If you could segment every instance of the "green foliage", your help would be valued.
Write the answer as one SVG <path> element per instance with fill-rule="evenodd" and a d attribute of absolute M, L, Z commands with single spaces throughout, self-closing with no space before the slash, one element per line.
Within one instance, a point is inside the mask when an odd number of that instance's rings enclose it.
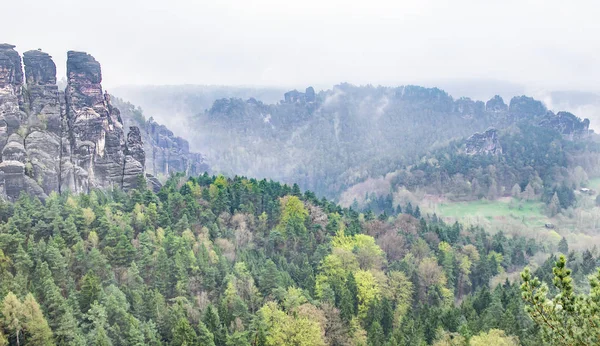
<path fill-rule="evenodd" d="M 440 330 L 469 337 L 500 328 L 529 346 L 539 335 L 525 314 L 517 287 L 508 283 L 489 290 L 491 276 L 524 265 L 539 247 L 534 241 L 499 233 L 491 237 L 480 228 L 446 224 L 422 214 L 420 220 L 406 213 L 381 220 L 347 209 L 296 188 L 264 180 L 204 176 L 188 178 L 174 174 L 157 194 L 143 188 L 126 193 L 116 190 L 96 191 L 87 195 L 52 194 L 45 203 L 25 196 L 12 203 L 0 203 L 0 298 L 9 302 L 0 326 L 0 342 L 28 344 L 87 345 L 258 345 L 366 345 L 370 344 L 415 345 L 435 342 Z M 592 252 L 582 257 L 581 272 L 594 270 L 598 255 Z M 37 309 L 32 297 L 40 303 Z"/>
<path fill-rule="evenodd" d="M 576 294 L 573 287 L 572 271 L 566 267 L 566 257 L 561 254 L 553 269 L 554 276 L 552 282 L 558 293 L 552 298 L 548 298 L 549 290 L 547 285 L 536 277 L 532 277 L 531 273 L 527 267 L 521 274 L 523 282 L 521 287 L 523 299 L 527 303 L 526 310 L 529 315 L 541 329 L 545 341 L 554 345 L 591 345 L 600 344 L 600 271 L 590 278 L 591 293 L 587 294 Z"/>

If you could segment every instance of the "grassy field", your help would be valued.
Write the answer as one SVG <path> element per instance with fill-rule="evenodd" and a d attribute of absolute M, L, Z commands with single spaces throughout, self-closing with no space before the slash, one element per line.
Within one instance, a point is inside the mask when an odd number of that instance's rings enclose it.
<path fill-rule="evenodd" d="M 443 203 L 436 205 L 434 209 L 437 215 L 462 221 L 469 220 L 474 221 L 478 219 L 485 219 L 489 221 L 510 219 L 522 222 L 524 225 L 537 227 L 542 226 L 549 221 L 548 217 L 544 214 L 544 205 L 540 202 L 519 202 L 519 200 L 503 199 L 494 201 L 477 201 L 465 202 Z"/>
<path fill-rule="evenodd" d="M 422 205 L 422 211 L 428 213 L 435 213 L 447 222 L 457 221 L 465 225 L 478 225 L 493 233 L 500 230 L 513 235 L 525 235 L 543 243 L 556 245 L 563 236 L 567 238 L 570 248 L 581 250 L 600 244 L 600 208 L 595 206 L 594 200 L 596 196 L 589 196 L 577 193 L 580 197 L 579 207 L 566 214 L 560 214 L 551 218 L 546 215 L 544 203 L 537 201 L 533 202 L 519 201 L 508 197 L 492 201 L 483 200 L 466 202 L 450 202 L 440 199 L 427 199 Z M 600 178 L 589 179 L 588 187 L 600 193 Z M 543 226 L 547 223 L 553 224 L 556 228 L 550 229 Z M 591 199 L 585 203 L 581 203 L 584 199 Z"/>

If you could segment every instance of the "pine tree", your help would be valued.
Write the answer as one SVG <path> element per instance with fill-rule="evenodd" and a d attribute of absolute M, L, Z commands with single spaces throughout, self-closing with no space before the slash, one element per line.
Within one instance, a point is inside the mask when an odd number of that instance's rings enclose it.
<path fill-rule="evenodd" d="M 414 211 L 414 217 L 418 219 L 421 218 L 421 213 L 420 208 L 421 207 L 417 206 Z"/>
<path fill-rule="evenodd" d="M 39 305 L 31 293 L 29 293 L 25 298 L 22 305 L 23 311 L 23 326 L 25 331 L 27 344 L 29 345 L 42 346 L 49 346 L 54 345 L 53 336 L 52 332 L 43 314 Z"/>
<path fill-rule="evenodd" d="M 535 197 L 535 192 L 531 184 L 527 184 L 527 185 L 523 194 L 525 199 L 529 201 L 534 200 L 536 196 Z"/>
<path fill-rule="evenodd" d="M 125 266 L 129 264 L 133 259 L 135 255 L 135 249 L 132 245 L 131 242 L 123 232 L 118 237 L 118 241 L 114 249 L 112 250 L 110 258 L 113 264 L 119 266 Z"/>
<path fill-rule="evenodd" d="M 526 311 L 535 323 L 541 328 L 544 341 L 550 344 L 559 345 L 600 345 L 600 339 L 600 303 L 598 299 L 600 295 L 600 269 L 590 280 L 591 291 L 588 295 L 584 294 L 580 295 L 575 293 L 571 272 L 566 266 L 566 257 L 562 254 L 555 264 L 553 270 L 554 277 L 552 281 L 559 293 L 553 298 L 549 300 L 548 296 L 549 290 L 546 284 L 541 282 L 537 277 L 533 278 L 528 267 L 520 274 L 523 282 L 521 286 L 522 297 L 526 304 Z"/>
<path fill-rule="evenodd" d="M 85 316 L 88 321 L 90 321 L 90 330 L 87 336 L 87 343 L 94 346 L 112 346 L 112 343 L 106 331 L 107 317 L 106 311 L 104 307 L 96 302 L 92 304 L 90 308 L 84 316 Z"/>
<path fill-rule="evenodd" d="M 390 335 L 392 331 L 393 327 L 394 319 L 394 311 L 390 300 L 384 297 L 381 303 L 381 311 L 382 309 L 381 318 L 381 325 L 384 333 L 386 337 Z"/>
<path fill-rule="evenodd" d="M 557 193 L 555 192 L 548 205 L 548 210 L 551 216 L 554 216 L 560 212 L 561 207 L 559 199 Z"/>
<path fill-rule="evenodd" d="M 408 202 L 405 208 L 405 213 L 411 215 L 413 215 L 413 207 L 411 203 L 412 202 Z"/>
<path fill-rule="evenodd" d="M 93 303 L 100 300 L 100 296 L 102 291 L 102 287 L 99 279 L 94 275 L 88 272 L 81 280 L 81 286 L 79 298 L 79 304 L 82 312 L 87 312 Z"/>
<path fill-rule="evenodd" d="M 355 315 L 358 313 L 358 289 L 357 285 L 356 280 L 352 272 L 350 272 L 347 277 L 346 282 L 346 286 L 348 290 L 350 299 L 352 300 L 352 314 Z"/>
<path fill-rule="evenodd" d="M 205 324 L 201 321 L 199 321 L 198 328 L 198 340 L 200 345 L 211 346 L 215 346 L 214 340 L 214 336 L 208 329 Z"/>
<path fill-rule="evenodd" d="M 260 277 L 259 285 L 264 295 L 269 295 L 273 289 L 279 287 L 281 278 L 276 266 L 274 262 L 269 259 L 266 263 L 263 271 Z"/>
<path fill-rule="evenodd" d="M 351 295 L 350 291 L 345 287 L 343 287 L 342 290 L 340 304 L 340 315 L 343 320 L 348 323 L 354 316 L 355 312 L 354 305 L 354 300 Z"/>
<path fill-rule="evenodd" d="M 76 321 L 71 308 L 65 299 L 61 294 L 60 290 L 55 284 L 47 264 L 45 262 L 41 264 L 36 272 L 37 276 L 36 294 L 40 301 L 48 317 L 48 322 L 54 334 L 57 344 L 62 345 L 68 345 L 78 339 L 78 330 Z"/>
<path fill-rule="evenodd" d="M 558 244 L 557 251 L 565 255 L 567 255 L 569 252 L 569 248 L 568 243 L 565 237 L 562 237 Z"/>
<path fill-rule="evenodd" d="M 198 345 L 198 338 L 196 333 L 192 327 L 187 319 L 182 317 L 176 323 L 174 328 L 172 332 L 173 337 L 171 341 L 171 345 L 176 346 L 182 346 L 184 345 L 189 346 Z"/>
<path fill-rule="evenodd" d="M 370 346 L 380 346 L 385 344 L 385 337 L 384 332 L 379 322 L 375 321 L 371 325 L 368 332 L 368 341 Z"/>
<path fill-rule="evenodd" d="M 513 198 L 517 198 L 517 199 L 521 197 L 521 186 L 520 188 L 519 184 L 515 183 L 511 190 L 511 194 Z"/>
<path fill-rule="evenodd" d="M 73 217 L 69 216 L 64 222 L 60 230 L 60 234 L 67 243 L 71 246 L 81 240 L 81 237 L 78 231 Z"/>
<path fill-rule="evenodd" d="M 211 305 L 209 305 L 204 313 L 204 317 L 202 321 L 213 335 L 216 346 L 225 346 L 226 342 L 226 336 L 225 331 L 221 323 L 219 315 L 217 310 Z"/>
<path fill-rule="evenodd" d="M 8 332 L 8 336 L 12 336 L 15 338 L 17 346 L 20 346 L 21 341 L 22 337 L 23 323 L 23 309 L 22 304 L 13 292 L 9 292 L 4 299 L 2 303 L 2 308 L 3 324 Z"/>

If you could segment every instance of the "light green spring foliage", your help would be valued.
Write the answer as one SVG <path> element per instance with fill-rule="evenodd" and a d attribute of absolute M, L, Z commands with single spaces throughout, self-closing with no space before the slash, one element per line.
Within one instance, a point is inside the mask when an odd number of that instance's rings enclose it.
<path fill-rule="evenodd" d="M 591 290 L 589 294 L 575 294 L 571 274 L 571 270 L 567 268 L 565 256 L 561 255 L 553 269 L 553 283 L 559 293 L 552 298 L 548 298 L 549 290 L 547 285 L 532 275 L 528 267 L 521 274 L 523 283 L 521 287 L 523 300 L 527 303 L 526 310 L 529 315 L 542 330 L 545 342 L 552 345 L 600 345 L 600 270 L 594 275 L 590 277 L 590 284 Z"/>
<path fill-rule="evenodd" d="M 301 237 L 305 235 L 307 231 L 306 228 L 305 223 L 308 212 L 305 208 L 303 202 L 296 196 L 287 196 L 281 199 L 281 204 L 282 216 L 277 228 L 279 232 L 285 236 L 296 237 Z"/>
<path fill-rule="evenodd" d="M 276 303 L 271 302 L 264 305 L 259 311 L 259 328 L 263 330 L 265 334 L 264 342 L 263 346 L 324 346 L 325 344 L 322 335 L 322 331 L 319 323 L 308 316 L 285 312 L 278 307 Z"/>
<path fill-rule="evenodd" d="M 384 219 L 343 208 L 298 189 L 273 182 L 203 176 L 194 178 L 172 177 L 157 195 L 143 188 L 125 194 L 118 190 L 80 195 L 51 195 L 44 203 L 24 196 L 14 203 L 0 202 L 0 301 L 12 293 L 6 313 L 1 315 L 0 342 L 15 345 L 17 333 L 21 345 L 88 345 L 213 345 L 217 346 L 316 345 L 426 345 L 437 340 L 436 330 L 457 331 L 467 339 L 494 328 L 505 330 L 507 335 L 517 335 L 525 346 L 537 346 L 538 334 L 524 312 L 518 286 L 506 283 L 491 291 L 487 288 L 494 273 L 519 265 L 538 251 L 536 243 L 521 238 L 491 237 L 480 228 L 464 228 L 406 214 Z M 41 305 L 38 310 L 27 297 L 29 291 Z M 585 263 L 597 263 L 594 254 Z"/>
<path fill-rule="evenodd" d="M 469 341 L 469 346 L 492 346 L 490 345 L 499 346 L 518 346 L 519 342 L 518 338 L 511 336 L 507 336 L 505 332 L 501 330 L 496 329 L 492 329 L 488 332 L 483 334 L 483 332 L 476 336 L 473 336 Z"/>
<path fill-rule="evenodd" d="M 483 332 L 469 339 L 457 333 L 452 333 L 441 331 L 440 330 L 438 338 L 433 344 L 433 346 L 518 346 L 520 345 L 518 337 L 508 336 L 503 330 L 495 329 L 491 329 L 487 332 Z"/>
<path fill-rule="evenodd" d="M 7 337 L 12 337 L 17 340 L 19 345 L 43 346 L 49 346 L 54 345 L 53 334 L 45 318 L 39 305 L 31 293 L 27 294 L 24 300 L 20 301 L 14 293 L 10 292 L 3 298 L 1 311 L 3 318 L 0 324 L 0 345 L 5 345 L 7 342 Z"/>

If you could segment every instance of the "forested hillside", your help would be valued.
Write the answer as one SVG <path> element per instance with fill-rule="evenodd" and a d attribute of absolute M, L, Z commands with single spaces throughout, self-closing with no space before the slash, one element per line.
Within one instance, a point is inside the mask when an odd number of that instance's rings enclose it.
<path fill-rule="evenodd" d="M 352 189 L 346 191 L 342 199 L 347 204 L 352 197 L 361 205 L 367 205 L 376 210 L 382 210 L 382 206 L 372 196 L 382 192 L 384 196 L 400 189 L 407 189 L 414 192 L 418 190 L 425 194 L 441 196 L 449 200 L 458 201 L 485 199 L 492 200 L 505 196 L 511 196 L 528 200 L 543 200 L 548 204 L 556 192 L 560 203 L 559 209 L 565 209 L 575 204 L 575 197 L 573 190 L 588 186 L 589 178 L 600 174 L 600 142 L 592 140 L 574 140 L 567 138 L 553 128 L 532 125 L 531 121 L 525 120 L 494 134 L 494 149 L 490 150 L 478 146 L 475 139 L 464 141 L 454 141 L 444 148 L 435 150 L 414 164 L 391 173 L 388 177 L 389 185 L 386 191 L 369 191 L 371 196 L 360 195 Z M 361 187 L 359 183 L 354 189 Z M 487 131 L 483 136 L 490 135 Z"/>
<path fill-rule="evenodd" d="M 172 177 L 157 194 L 143 186 L 126 194 L 118 189 L 77 195 L 51 195 L 44 204 L 23 194 L 17 202 L 0 204 L 0 273 L 1 325 L 0 344 L 23 345 L 422 345 L 462 345 L 507 344 L 539 345 L 539 328 L 526 316 L 518 282 L 498 283 L 491 279 L 499 273 L 519 270 L 540 251 L 549 251 L 547 245 L 522 237 L 509 238 L 500 232 L 492 236 L 480 228 L 443 224 L 435 215 L 403 214 L 387 217 L 345 209 L 298 188 L 263 180 L 202 176 L 187 179 L 180 175 Z M 597 250 L 579 254 L 571 253 L 575 282 L 583 282 L 599 263 Z M 537 274 L 549 282 L 549 268 L 555 259 L 550 258 Z M 565 241 L 558 249 L 567 254 L 569 245 Z"/>
<path fill-rule="evenodd" d="M 528 157 L 516 157 L 517 151 L 535 144 L 533 155 L 551 151 L 561 151 L 562 162 L 558 157 L 552 164 L 560 169 L 567 168 L 570 163 L 562 152 L 571 152 L 562 141 L 558 149 L 549 148 L 552 141 L 564 135 L 565 140 L 579 141 L 588 136 L 589 120 L 582 120 L 567 112 L 554 113 L 547 110 L 543 103 L 526 96 L 514 97 L 508 104 L 498 95 L 485 103 L 467 98 L 454 98 L 440 89 L 415 86 L 388 87 L 360 86 L 341 84 L 317 93 L 311 86 L 304 93 L 294 90 L 281 95 L 281 101 L 274 103 L 262 102 L 259 97 L 218 99 L 208 109 L 197 109 L 194 119 L 181 117 L 175 109 L 172 118 L 186 127 L 179 132 L 190 140 L 191 146 L 204 153 L 213 171 L 230 175 L 239 174 L 260 178 L 269 178 L 291 184 L 295 183 L 318 194 L 337 199 L 351 187 L 370 178 L 375 179 L 388 173 L 416 165 L 422 161 L 445 151 L 448 162 L 463 152 L 464 139 L 493 127 L 499 130 L 501 146 L 505 146 L 509 155 L 507 165 L 520 164 L 523 159 L 532 160 Z M 531 179 L 530 173 L 504 178 L 509 190 L 516 184 Z M 446 175 L 452 176 L 456 173 L 450 169 Z M 187 107 L 193 107 L 193 102 L 187 101 Z M 481 184 L 490 185 L 487 178 Z M 471 196 L 481 196 L 480 191 Z M 499 190 L 503 182 L 497 182 Z"/>
<path fill-rule="evenodd" d="M 441 89 L 410 86 L 393 88 L 340 84 L 331 89 L 317 93 L 310 87 L 305 92 L 291 91 L 285 94 L 281 102 L 274 104 L 267 104 L 252 98 L 245 100 L 233 98 L 217 100 L 206 112 L 200 110 L 193 124 L 199 135 L 191 141 L 205 152 L 213 169 L 218 172 L 270 178 L 290 183 L 296 183 L 319 194 L 335 198 L 347 187 L 366 178 L 385 174 L 415 160 L 432 148 L 445 146 L 451 139 L 466 137 L 499 121 L 505 122 L 506 104 L 502 114 L 487 110 L 483 102 L 466 99 L 455 100 Z"/>

